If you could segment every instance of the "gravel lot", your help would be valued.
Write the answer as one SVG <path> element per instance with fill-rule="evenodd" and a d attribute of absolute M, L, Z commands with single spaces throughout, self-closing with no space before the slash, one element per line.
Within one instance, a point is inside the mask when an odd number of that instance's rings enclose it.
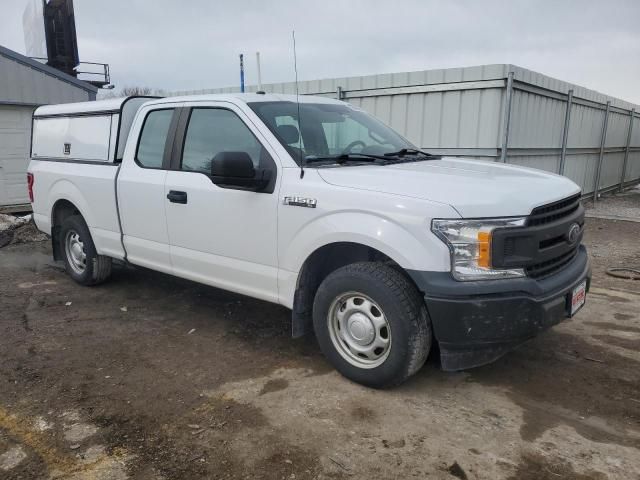
<path fill-rule="evenodd" d="M 196 479 L 205 478 L 328 479 L 376 479 L 397 478 L 546 480 L 639 479 L 640 471 L 640 281 L 613 279 L 604 273 L 609 266 L 640 264 L 640 223 L 589 218 L 586 241 L 593 256 L 594 285 L 582 312 L 489 366 L 460 373 L 441 373 L 432 359 L 414 379 L 390 392 L 365 389 L 342 378 L 324 361 L 313 339 L 291 340 L 289 312 L 283 308 L 141 269 L 118 268 L 109 284 L 92 288 L 76 286 L 50 258 L 49 242 L 14 243 L 0 250 L 0 479 Z"/>
<path fill-rule="evenodd" d="M 632 221 L 640 222 L 640 184 L 636 186 L 620 193 L 611 193 L 607 194 L 594 204 L 592 200 L 584 203 L 587 210 L 587 216 L 594 218 L 621 219 Z"/>

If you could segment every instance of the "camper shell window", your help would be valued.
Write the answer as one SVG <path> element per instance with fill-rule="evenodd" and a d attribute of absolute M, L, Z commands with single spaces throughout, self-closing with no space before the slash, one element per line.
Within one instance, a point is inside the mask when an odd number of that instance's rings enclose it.
<path fill-rule="evenodd" d="M 119 163 L 122 159 L 128 135 L 137 112 L 144 103 L 156 97 L 129 97 L 120 99 L 47 106 L 41 107 L 34 112 L 32 130 L 31 157 L 35 159 L 114 163 Z"/>

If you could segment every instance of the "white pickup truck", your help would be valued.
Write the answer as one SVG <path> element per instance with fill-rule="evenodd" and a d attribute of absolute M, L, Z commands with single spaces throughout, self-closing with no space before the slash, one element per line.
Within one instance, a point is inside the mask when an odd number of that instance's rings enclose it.
<path fill-rule="evenodd" d="M 54 258 L 65 261 L 67 273 L 81 285 L 95 285 L 108 279 L 114 259 L 287 306 L 292 312 L 293 337 L 314 331 L 324 355 L 344 376 L 368 386 L 383 387 L 401 383 L 421 368 L 433 346 L 437 345 L 442 369 L 460 370 L 488 363 L 545 329 L 573 315 L 583 305 L 590 281 L 590 266 L 582 241 L 584 218 L 579 186 L 566 178 L 536 170 L 475 160 L 439 157 L 421 151 L 372 116 L 345 103 L 330 99 L 257 93 L 153 99 L 134 98 L 40 107 L 35 111 L 28 182 L 36 225 L 52 237 Z"/>

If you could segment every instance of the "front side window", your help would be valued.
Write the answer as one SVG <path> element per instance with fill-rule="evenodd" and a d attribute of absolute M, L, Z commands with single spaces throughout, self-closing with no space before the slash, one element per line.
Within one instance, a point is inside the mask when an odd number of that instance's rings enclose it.
<path fill-rule="evenodd" d="M 269 128 L 297 162 L 302 158 L 333 156 L 352 153 L 375 155 L 381 155 L 407 148 L 415 148 L 412 144 L 372 116 L 362 111 L 343 104 L 302 103 L 298 106 L 295 102 L 280 101 L 276 102 L 257 102 L 248 104 L 252 109 Z"/>
<path fill-rule="evenodd" d="M 211 171 L 211 164 L 216 155 L 222 152 L 246 152 L 251 158 L 256 168 L 260 166 L 261 161 L 267 154 L 260 143 L 241 119 L 232 111 L 219 108 L 194 108 L 191 113 L 184 143 L 182 162 L 181 170 L 201 172 L 209 175 Z"/>
<path fill-rule="evenodd" d="M 136 157 L 137 163 L 146 168 L 162 168 L 165 146 L 173 114 L 173 109 L 153 110 L 147 115 L 141 133 Z"/>

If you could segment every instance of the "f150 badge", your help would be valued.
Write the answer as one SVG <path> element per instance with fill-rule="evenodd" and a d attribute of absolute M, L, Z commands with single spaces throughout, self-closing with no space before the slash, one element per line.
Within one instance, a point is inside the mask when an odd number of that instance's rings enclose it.
<path fill-rule="evenodd" d="M 299 196 L 285 196 L 283 200 L 283 204 L 286 205 L 303 207 L 312 208 L 316 208 L 317 204 L 317 200 L 312 198 L 307 198 Z"/>

